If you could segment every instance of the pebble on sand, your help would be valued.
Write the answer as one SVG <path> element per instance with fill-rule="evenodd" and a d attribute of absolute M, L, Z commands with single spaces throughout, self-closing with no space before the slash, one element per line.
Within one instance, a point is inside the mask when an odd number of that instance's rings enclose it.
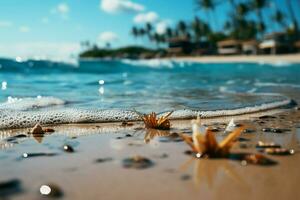
<path fill-rule="evenodd" d="M 30 131 L 31 134 L 36 135 L 36 134 L 40 135 L 45 133 L 41 125 L 39 123 L 35 125 Z"/>
<path fill-rule="evenodd" d="M 69 153 L 73 153 L 74 152 L 74 148 L 72 146 L 68 145 L 64 145 L 63 148 L 64 151 Z"/>
<path fill-rule="evenodd" d="M 151 160 L 145 157 L 139 156 L 135 156 L 133 157 L 127 158 L 123 160 L 123 167 L 126 168 L 143 169 L 145 169 L 153 166 L 154 164 Z"/>
<path fill-rule="evenodd" d="M 53 184 L 45 184 L 40 187 L 40 194 L 44 196 L 47 196 L 53 198 L 59 198 L 63 196 L 63 192 L 62 191 L 57 185 Z"/>

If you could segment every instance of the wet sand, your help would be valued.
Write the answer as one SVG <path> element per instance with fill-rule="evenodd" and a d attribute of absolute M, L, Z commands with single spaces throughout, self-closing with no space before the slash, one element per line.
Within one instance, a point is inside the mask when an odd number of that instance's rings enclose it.
<path fill-rule="evenodd" d="M 287 156 L 266 156 L 278 162 L 276 166 L 241 165 L 240 161 L 224 159 L 197 159 L 184 153 L 189 147 L 179 138 L 166 136 L 178 132 L 191 133 L 190 120 L 172 121 L 172 129 L 168 131 L 146 130 L 141 122 L 133 122 L 133 125 L 123 126 L 119 123 L 68 125 L 54 126 L 55 132 L 41 137 L 34 137 L 27 135 L 28 129 L 8 130 L 0 131 L 1 140 L 0 161 L 0 183 L 14 179 L 19 180 L 20 184 L 10 190 L 0 188 L 0 198 L 9 197 L 13 199 L 42 199 L 39 190 L 40 186 L 46 184 L 55 184 L 63 191 L 62 199 L 182 199 L 300 199 L 300 192 L 298 188 L 300 181 L 299 165 L 300 161 L 299 147 L 300 137 L 300 110 L 293 109 L 291 110 L 281 110 L 234 117 L 238 123 L 246 124 L 253 132 L 243 133 L 239 142 L 234 145 L 233 152 L 257 152 L 255 145 L 257 141 L 274 142 L 279 144 L 286 148 L 292 148 L 297 152 L 293 155 Z M 144 156 L 152 161 L 153 165 L 145 169 L 138 169 L 124 168 L 123 159 L 136 155 Z M 224 137 L 223 131 L 230 118 L 203 119 L 203 124 L 218 128 L 216 134 L 219 140 Z M 52 156 L 43 156 L 28 158 L 22 158 L 22 153 L 56 153 Z M 262 128 L 279 128 L 284 131 L 282 133 L 264 132 Z M 66 144 L 72 146 L 76 152 L 72 153 L 65 152 L 62 147 Z M 7 140 L 21 134 L 28 136 Z M 258 118 L 263 115 L 275 116 Z"/>
<path fill-rule="evenodd" d="M 295 54 L 272 55 L 239 55 L 221 56 L 223 55 L 217 56 L 202 56 L 180 57 L 174 58 L 175 60 L 182 61 L 189 61 L 203 63 L 235 63 L 239 62 L 258 63 L 267 63 L 276 64 L 281 65 L 279 64 L 294 63 L 300 63 L 300 53 Z"/>

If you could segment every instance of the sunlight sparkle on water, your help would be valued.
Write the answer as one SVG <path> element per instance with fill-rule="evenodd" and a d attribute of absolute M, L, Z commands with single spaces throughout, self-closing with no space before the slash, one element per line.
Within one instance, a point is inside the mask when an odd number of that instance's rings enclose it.
<path fill-rule="evenodd" d="M 102 85 L 104 85 L 105 81 L 103 80 L 99 80 L 99 84 Z"/>
<path fill-rule="evenodd" d="M 3 80 L 1 88 L 2 90 L 6 90 L 7 88 L 7 83 L 8 82 L 4 81 Z"/>
<path fill-rule="evenodd" d="M 99 92 L 102 96 L 104 93 L 104 87 L 102 85 L 99 89 Z"/>
<path fill-rule="evenodd" d="M 22 62 L 24 60 L 19 56 L 18 56 L 15 58 L 16 62 Z"/>

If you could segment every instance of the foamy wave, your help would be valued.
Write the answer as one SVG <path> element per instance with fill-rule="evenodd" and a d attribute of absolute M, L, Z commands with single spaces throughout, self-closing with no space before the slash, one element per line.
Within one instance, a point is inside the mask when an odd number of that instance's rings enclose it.
<path fill-rule="evenodd" d="M 40 108 L 58 105 L 63 105 L 66 103 L 65 101 L 58 98 L 52 97 L 46 97 L 38 96 L 35 98 L 20 98 L 8 97 L 7 101 L 4 103 L 0 104 L 0 109 L 4 109 L 21 110 L 29 110 L 35 108 Z"/>
<path fill-rule="evenodd" d="M 161 68 L 163 67 L 172 68 L 174 67 L 174 63 L 170 60 L 154 59 L 144 59 L 136 60 L 124 59 L 120 61 L 122 62 L 122 63 L 134 66 L 144 66 L 152 68 Z"/>
<path fill-rule="evenodd" d="M 130 121 L 138 120 L 139 116 L 136 112 L 132 111 L 120 110 L 104 110 L 94 109 L 89 110 L 68 108 L 62 109 L 41 110 L 31 111 L 19 111 L 10 109 L 6 109 L 0 110 L 0 129 L 11 128 L 18 128 L 31 127 L 38 123 L 43 124 L 58 124 L 81 123 L 106 122 L 110 122 L 125 121 L 129 120 Z"/>
<path fill-rule="evenodd" d="M 287 99 L 285 100 L 268 103 L 265 103 L 260 105 L 256 105 L 252 106 L 239 108 L 235 109 L 225 110 L 227 109 L 221 110 L 203 111 L 191 110 L 187 109 L 174 111 L 170 118 L 173 119 L 183 119 L 194 118 L 198 116 L 198 115 L 203 118 L 221 117 L 226 116 L 231 116 L 238 115 L 247 114 L 269 110 L 278 108 L 286 106 L 294 106 L 295 102 L 293 100 Z"/>
<path fill-rule="evenodd" d="M 287 87 L 300 88 L 300 85 L 292 84 L 284 83 L 280 83 L 264 82 L 258 82 L 254 83 L 255 86 L 262 87 Z"/>
<path fill-rule="evenodd" d="M 91 109 L 64 108 L 47 110 L 43 109 L 42 110 L 36 109 L 24 111 L 23 109 L 15 109 L 15 107 L 9 107 L 9 106 L 4 109 L 2 107 L 0 110 L 0 129 L 15 128 L 20 128 L 31 127 L 38 123 L 43 125 L 48 124 L 58 124 L 81 123 L 110 122 L 133 121 L 141 120 L 140 119 L 138 112 L 126 110 L 117 110 L 113 109 L 109 110 Z M 238 115 L 246 114 L 264 111 L 290 105 L 290 106 L 295 105 L 294 101 L 287 99 L 283 100 L 269 103 L 234 109 L 226 110 L 217 110 L 205 111 L 185 109 L 181 110 L 177 110 L 172 114 L 171 119 L 189 119 L 194 118 L 199 115 L 203 118 L 207 118 L 216 117 Z"/>
<path fill-rule="evenodd" d="M 286 61 L 282 61 L 284 60 L 280 61 L 258 61 L 258 64 L 261 65 L 270 65 L 274 67 L 288 67 L 292 66 L 292 64 Z"/>

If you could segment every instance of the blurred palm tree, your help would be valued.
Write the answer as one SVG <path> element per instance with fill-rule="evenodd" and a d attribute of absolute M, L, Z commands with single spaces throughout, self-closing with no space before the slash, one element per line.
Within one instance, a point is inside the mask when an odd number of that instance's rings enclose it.
<path fill-rule="evenodd" d="M 154 41 L 156 43 L 157 47 L 158 48 L 160 47 L 158 46 L 162 43 L 165 43 L 166 41 L 165 35 L 163 34 L 154 33 L 152 37 L 152 41 Z"/>
<path fill-rule="evenodd" d="M 263 19 L 262 11 L 267 5 L 267 0 L 252 0 L 252 4 L 251 2 L 252 8 L 256 13 L 258 20 L 257 28 L 258 30 L 261 34 L 262 35 L 265 31 L 266 27 Z"/>
<path fill-rule="evenodd" d="M 135 26 L 133 26 L 131 30 L 131 34 L 135 37 L 133 38 L 138 38 L 139 34 L 139 31 L 137 27 Z"/>
<path fill-rule="evenodd" d="M 196 16 L 193 21 L 191 26 L 192 28 L 193 34 L 194 32 L 195 39 L 197 42 L 200 41 L 200 40 L 202 36 L 201 23 L 200 19 Z"/>
<path fill-rule="evenodd" d="M 230 23 L 232 22 L 228 20 L 226 21 L 225 22 L 223 27 L 225 31 L 230 32 L 233 28 L 234 27 L 232 23 Z"/>
<path fill-rule="evenodd" d="M 167 38 L 172 38 L 174 35 L 172 28 L 168 27 L 167 26 L 166 33 Z"/>
<path fill-rule="evenodd" d="M 149 34 L 150 34 L 153 29 L 153 28 L 152 24 L 148 22 L 147 24 L 146 22 L 146 26 L 145 29 L 148 35 Z"/>
<path fill-rule="evenodd" d="M 139 28 L 138 31 L 138 35 L 142 37 L 144 37 L 146 33 L 146 30 L 143 28 Z"/>
<path fill-rule="evenodd" d="M 237 16 L 241 18 L 243 18 L 249 13 L 250 9 L 248 5 L 246 4 L 248 3 L 239 3 L 236 8 L 237 12 Z"/>
<path fill-rule="evenodd" d="M 276 9 L 275 13 L 272 17 L 273 21 L 277 23 L 278 25 L 285 29 L 286 29 L 287 25 L 286 27 L 285 18 L 285 16 L 282 11 L 281 11 L 277 9 Z"/>
<path fill-rule="evenodd" d="M 192 22 L 191 29 L 192 27 L 193 35 L 194 37 L 196 42 L 199 42 L 200 41 L 202 37 L 207 37 L 209 35 L 210 31 L 209 25 L 206 23 L 202 21 L 196 16 Z"/>
<path fill-rule="evenodd" d="M 178 32 L 183 36 L 186 36 L 187 34 L 187 25 L 184 21 L 180 20 L 177 25 Z"/>
<path fill-rule="evenodd" d="M 298 36 L 299 38 L 299 31 L 298 24 L 294 11 L 292 7 L 291 0 L 286 0 L 287 7 L 289 11 L 290 16 L 292 21 L 293 30 L 297 38 Z"/>
<path fill-rule="evenodd" d="M 208 22 L 210 22 L 212 25 L 212 22 L 211 22 L 209 13 L 211 12 L 214 16 L 214 11 L 216 7 L 216 5 L 217 5 L 215 0 L 195 0 L 196 5 L 196 9 L 199 10 L 204 10 L 206 13 L 207 18 Z M 214 24 L 218 25 L 217 24 L 217 20 L 213 15 L 213 19 L 215 23 Z"/>
<path fill-rule="evenodd" d="M 249 13 L 250 9 L 249 5 L 245 2 L 241 2 L 237 3 L 234 1 L 230 0 L 230 4 L 231 4 L 233 9 L 229 16 L 231 17 L 226 21 L 224 25 L 224 29 L 226 30 L 230 37 L 234 38 L 235 39 L 240 39 L 245 40 L 252 39 L 256 37 L 256 30 L 253 26 L 253 21 L 250 22 L 247 18 L 247 16 Z"/>

